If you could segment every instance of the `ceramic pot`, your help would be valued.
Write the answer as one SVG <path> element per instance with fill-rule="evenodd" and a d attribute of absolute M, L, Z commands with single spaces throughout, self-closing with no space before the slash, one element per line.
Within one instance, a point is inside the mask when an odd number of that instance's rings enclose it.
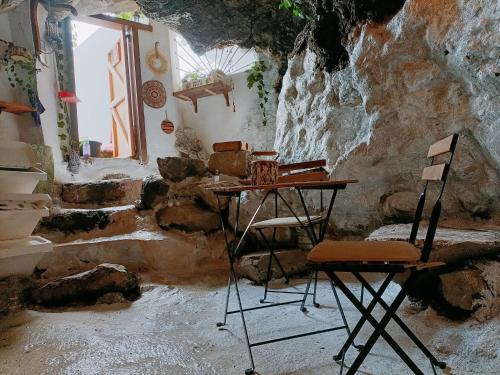
<path fill-rule="evenodd" d="M 251 179 L 253 185 L 271 185 L 275 184 L 278 178 L 278 162 L 274 160 L 257 160 L 252 162 L 251 167 Z"/>

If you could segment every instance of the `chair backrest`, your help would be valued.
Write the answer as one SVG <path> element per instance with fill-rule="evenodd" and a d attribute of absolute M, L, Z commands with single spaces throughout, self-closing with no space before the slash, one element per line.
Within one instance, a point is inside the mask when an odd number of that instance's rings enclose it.
<path fill-rule="evenodd" d="M 458 134 L 453 134 L 431 145 L 428 152 L 427 157 L 431 159 L 431 165 L 423 169 L 422 178 L 425 182 L 424 188 L 420 196 L 416 211 L 414 220 L 409 240 L 410 243 L 414 244 L 416 239 L 426 199 L 428 184 L 433 182 L 441 184 L 438 196 L 433 207 L 429 224 L 425 239 L 421 257 L 421 261 L 427 262 L 429 258 L 441 211 L 441 200 L 445 187 L 449 171 L 453 158 L 458 138 Z M 444 155 L 449 156 L 447 162 L 439 163 L 435 163 L 437 157 Z"/>

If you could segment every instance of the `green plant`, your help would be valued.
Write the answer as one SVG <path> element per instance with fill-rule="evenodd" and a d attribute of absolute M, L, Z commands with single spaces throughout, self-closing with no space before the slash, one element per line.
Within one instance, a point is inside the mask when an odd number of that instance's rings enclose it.
<path fill-rule="evenodd" d="M 279 9 L 285 9 L 290 11 L 293 15 L 294 16 L 303 19 L 311 20 L 311 18 L 309 15 L 305 14 L 302 8 L 297 2 L 296 0 L 282 0 L 279 6 Z"/>
<path fill-rule="evenodd" d="M 264 78 L 264 73 L 267 69 L 267 68 L 263 60 L 254 63 L 250 69 L 247 78 L 247 85 L 250 90 L 256 85 L 257 89 L 257 93 L 260 100 L 259 106 L 261 109 L 263 117 L 263 126 L 267 126 L 267 119 L 266 106 L 268 102 L 269 98 L 269 92 L 265 89 Z"/>

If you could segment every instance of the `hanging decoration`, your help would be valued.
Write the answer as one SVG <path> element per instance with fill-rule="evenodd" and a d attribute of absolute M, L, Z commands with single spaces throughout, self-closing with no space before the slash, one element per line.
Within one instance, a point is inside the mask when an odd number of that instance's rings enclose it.
<path fill-rule="evenodd" d="M 144 103 L 153 108 L 159 108 L 163 107 L 166 103 L 166 91 L 164 85 L 159 81 L 155 80 L 151 80 L 144 83 L 142 89 L 142 95 Z"/>
<path fill-rule="evenodd" d="M 37 71 L 35 57 L 25 48 L 17 46 L 10 42 L 0 39 L 0 66 L 6 74 L 9 86 L 13 89 L 20 89 L 26 95 L 26 99 L 35 110 L 32 114 L 36 126 L 41 126 L 40 114 L 44 112 L 44 109 L 38 98 L 36 77 Z"/>
<path fill-rule="evenodd" d="M 156 41 L 154 50 L 147 53 L 146 58 L 146 63 L 149 69 L 156 75 L 162 75 L 166 74 L 169 70 L 169 64 L 167 58 L 159 51 L 160 43 Z"/>
<path fill-rule="evenodd" d="M 165 120 L 162 121 L 161 126 L 162 131 L 166 133 L 166 134 L 170 134 L 173 133 L 174 129 L 174 123 L 168 119 L 168 114 L 166 110 L 165 112 L 165 116 L 166 114 Z"/>

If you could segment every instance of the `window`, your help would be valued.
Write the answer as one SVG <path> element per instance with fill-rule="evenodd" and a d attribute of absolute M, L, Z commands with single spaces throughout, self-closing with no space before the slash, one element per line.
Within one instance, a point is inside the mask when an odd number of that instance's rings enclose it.
<path fill-rule="evenodd" d="M 175 38 L 177 47 L 177 51 L 179 75 L 182 80 L 194 80 L 210 74 L 211 72 L 219 70 L 228 75 L 236 74 L 247 70 L 259 59 L 254 49 L 243 49 L 236 45 L 228 46 L 220 48 L 215 48 L 200 56 L 193 52 L 186 40 L 178 33 Z"/>

